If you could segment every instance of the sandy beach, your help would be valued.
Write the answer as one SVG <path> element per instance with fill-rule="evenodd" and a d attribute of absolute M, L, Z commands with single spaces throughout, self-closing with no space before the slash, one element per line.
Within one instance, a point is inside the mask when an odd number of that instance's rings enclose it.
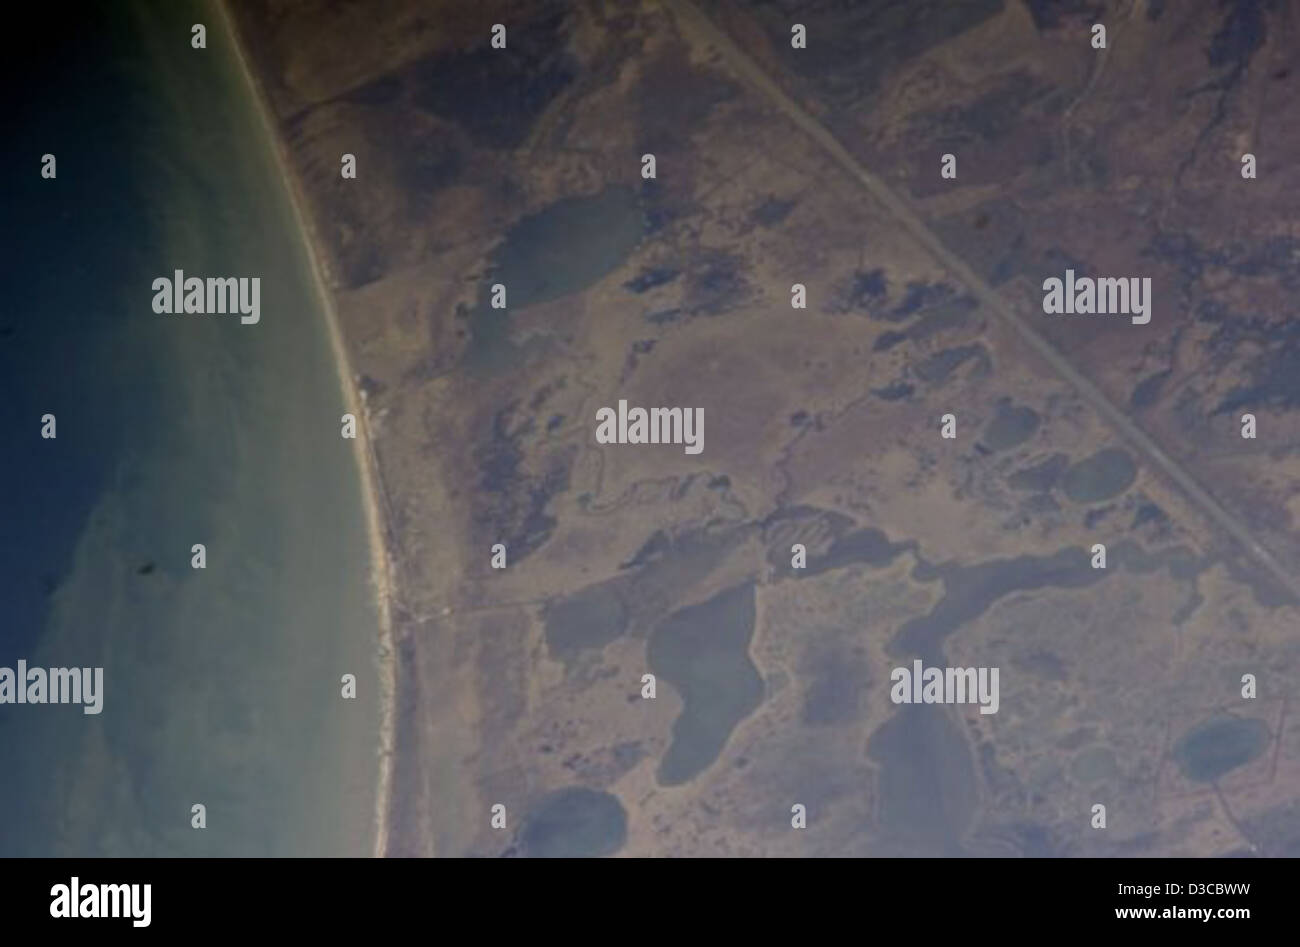
<path fill-rule="evenodd" d="M 353 445 L 360 475 L 371 556 L 371 577 L 379 622 L 376 659 L 381 687 L 380 725 L 372 855 L 382 857 L 387 850 L 394 733 L 394 706 L 396 675 L 396 651 L 393 645 L 391 607 L 395 591 L 392 570 L 384 537 L 385 530 L 379 495 L 376 459 L 369 435 L 369 417 L 366 403 L 354 379 L 330 284 L 328 268 L 315 227 L 306 213 L 300 183 L 291 169 L 281 137 L 276 129 L 267 97 L 245 55 L 235 23 L 222 0 L 213 3 L 221 19 L 271 145 L 309 258 L 319 302 L 324 312 L 340 383 L 348 410 L 361 420 Z"/>

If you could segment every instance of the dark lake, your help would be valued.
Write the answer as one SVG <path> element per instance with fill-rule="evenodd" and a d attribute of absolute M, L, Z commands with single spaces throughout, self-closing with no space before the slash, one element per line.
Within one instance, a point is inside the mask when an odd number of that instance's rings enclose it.
<path fill-rule="evenodd" d="M 748 654 L 756 616 L 753 583 L 747 583 L 722 591 L 704 603 L 674 612 L 653 631 L 648 647 L 650 670 L 677 689 L 685 705 L 674 726 L 672 742 L 660 764 L 659 781 L 666 786 L 688 782 L 716 760 L 735 726 L 760 705 L 764 691 L 763 681 Z"/>

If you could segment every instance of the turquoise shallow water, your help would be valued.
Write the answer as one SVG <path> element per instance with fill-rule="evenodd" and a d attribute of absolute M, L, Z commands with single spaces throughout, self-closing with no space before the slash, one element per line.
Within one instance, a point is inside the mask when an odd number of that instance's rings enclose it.
<path fill-rule="evenodd" d="M 5 426 L 3 577 L 11 618 L 0 634 L 0 666 L 104 666 L 104 712 L 89 717 L 74 706 L 0 706 L 0 854 L 180 855 L 363 854 L 370 852 L 378 739 L 377 626 L 359 475 L 350 443 L 339 436 L 343 399 L 309 265 L 272 154 L 216 13 L 201 3 L 114 4 L 89 14 L 88 44 L 50 30 L 18 78 L 29 87 L 5 147 L 14 167 L 32 168 L 30 179 L 4 184 L 14 223 L 0 266 L 8 306 L 0 314 L 0 380 Z M 247 326 L 231 315 L 157 315 L 151 309 L 151 280 L 180 268 L 190 275 L 261 277 L 261 322 Z M 36 169 L 45 150 L 57 155 L 58 178 L 42 182 Z M 58 416 L 58 439 L 43 442 L 38 418 L 47 411 Z M 208 49 L 190 48 L 190 24 L 208 25 Z M 356 674 L 359 699 L 342 699 L 340 677 Z M 192 544 L 207 545 L 207 569 L 190 568 Z M 207 829 L 191 828 L 193 804 L 207 806 Z"/>

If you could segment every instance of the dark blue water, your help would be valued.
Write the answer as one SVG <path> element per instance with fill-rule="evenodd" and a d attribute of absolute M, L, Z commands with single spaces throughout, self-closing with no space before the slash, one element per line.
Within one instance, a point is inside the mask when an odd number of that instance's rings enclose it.
<path fill-rule="evenodd" d="M 0 204 L 5 216 L 0 263 L 0 434 L 2 498 L 0 665 L 104 667 L 104 710 L 88 717 L 77 706 L 0 706 L 0 854 L 187 855 L 364 854 L 370 848 L 380 695 L 374 659 L 377 627 L 359 475 L 351 443 L 338 436 L 344 400 L 308 258 L 267 140 L 221 21 L 206 3 L 179 2 L 79 6 L 74 24 L 58 9 L 30 27 L 5 68 L 8 92 Z M 261 277 L 261 323 L 245 326 L 232 316 L 153 314 L 151 280 L 179 268 L 191 275 Z M 191 49 L 190 24 L 207 24 L 208 49 Z M 208 569 L 190 568 L 190 547 L 207 544 Z M 341 699 L 343 673 L 357 675 L 358 700 Z M 57 178 L 40 177 L 41 154 L 56 154 Z M 57 416 L 57 439 L 40 438 L 43 414 Z M 190 826 L 194 803 L 207 806 L 208 828 Z"/>
<path fill-rule="evenodd" d="M 73 546 L 117 458 L 152 429 L 152 413 L 162 391 L 156 352 L 121 352 L 120 341 L 130 301 L 122 292 L 122 274 L 143 271 L 152 240 L 147 199 L 149 78 L 132 65 L 124 22 L 100 6 L 81 11 L 89 26 L 71 31 L 52 16 L 25 36 L 16 60 L 7 63 L 4 150 L 5 175 L 0 175 L 0 201 L 5 221 L 0 242 L 0 421 L 4 434 L 0 482 L 0 522 L 5 523 L 0 561 L 7 615 L 0 634 L 5 653 L 28 649 L 39 635 L 52 591 L 68 570 Z M 42 440 L 39 419 L 47 412 L 57 416 L 60 438 Z M 39 175 L 41 155 L 56 154 L 58 178 L 46 181 Z"/>

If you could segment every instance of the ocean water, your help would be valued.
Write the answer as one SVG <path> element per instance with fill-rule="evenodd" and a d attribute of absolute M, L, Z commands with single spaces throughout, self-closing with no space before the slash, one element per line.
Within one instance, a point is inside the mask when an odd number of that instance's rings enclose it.
<path fill-rule="evenodd" d="M 379 721 L 378 631 L 361 486 L 351 442 L 339 437 L 344 401 L 307 255 L 263 129 L 216 11 L 193 1 L 78 6 L 75 18 L 54 8 L 34 21 L 3 70 L 9 91 L 0 188 L 0 514 L 0 580 L 6 615 L 0 626 L 0 665 L 104 667 L 103 713 L 89 716 L 75 705 L 0 705 L 0 855 L 367 855 L 372 844 Z M 155 315 L 151 282 L 177 269 L 196 276 L 261 277 L 261 322 L 242 326 L 237 315 Z M 41 154 L 56 154 L 57 179 L 40 178 Z M 207 50 L 192 49 L 190 26 L 207 25 Z M 41 415 L 57 416 L 57 439 L 40 438 Z M 190 568 L 194 543 L 207 545 L 207 569 Z M 340 679 L 356 674 L 358 699 L 343 700 Z M 207 828 L 191 827 L 191 806 L 206 806 Z"/>

